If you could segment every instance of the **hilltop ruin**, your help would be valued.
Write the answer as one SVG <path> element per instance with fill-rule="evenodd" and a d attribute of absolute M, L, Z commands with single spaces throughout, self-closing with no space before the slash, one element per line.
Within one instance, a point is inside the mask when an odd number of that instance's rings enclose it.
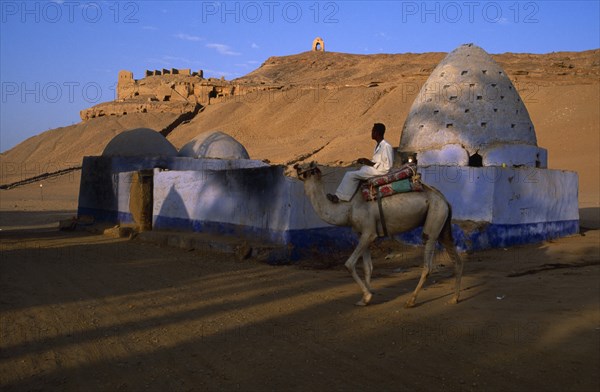
<path fill-rule="evenodd" d="M 226 81 L 224 77 L 218 78 L 204 78 L 203 70 L 180 69 L 173 68 L 158 70 L 146 70 L 144 78 L 140 79 L 134 79 L 133 72 L 126 70 L 119 71 L 116 93 L 116 100 L 99 104 L 80 112 L 81 119 L 85 121 L 95 117 L 110 116 L 121 116 L 130 113 L 170 113 L 181 114 L 198 113 L 201 108 L 210 104 L 220 102 L 237 95 L 243 95 L 253 91 L 269 89 L 278 87 L 254 85 L 242 85 L 234 82 Z"/>

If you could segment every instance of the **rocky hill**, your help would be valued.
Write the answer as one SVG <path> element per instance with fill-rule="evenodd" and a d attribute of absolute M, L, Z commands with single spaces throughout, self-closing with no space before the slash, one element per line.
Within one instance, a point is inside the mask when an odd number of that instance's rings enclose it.
<path fill-rule="evenodd" d="M 380 82 L 402 81 L 408 79 L 426 79 L 441 60 L 445 57 L 446 53 L 396 54 L 361 55 L 331 52 L 315 52 L 311 51 L 289 56 L 269 58 L 256 70 L 234 81 L 241 83 L 253 83 L 291 85 L 302 85 L 318 83 L 343 86 L 364 85 Z M 576 81 L 596 81 L 600 75 L 600 49 L 581 52 L 560 52 L 540 55 L 532 54 L 506 53 L 492 56 L 514 80 L 526 79 L 531 81 L 536 80 L 555 83 L 572 83 Z"/>
<path fill-rule="evenodd" d="M 100 154 L 106 144 L 118 133 L 131 128 L 148 127 L 164 133 L 178 148 L 202 131 L 219 129 L 243 143 L 252 158 L 285 164 L 299 159 L 314 159 L 326 164 L 347 165 L 359 156 L 370 156 L 373 147 L 368 133 L 373 122 L 384 122 L 388 128 L 386 139 L 398 146 L 404 120 L 423 83 L 446 53 L 357 55 L 331 52 L 306 52 L 295 55 L 269 58 L 259 68 L 245 76 L 225 83 L 237 87 L 232 94 L 201 106 L 197 113 L 193 113 L 182 121 L 180 112 L 161 111 L 159 103 L 147 104 L 145 112 L 131 112 L 91 118 L 76 125 L 52 130 L 28 139 L 1 155 L 2 169 L 0 183 L 4 184 L 48 171 L 53 171 L 79 164 L 83 156 Z M 550 167 L 573 170 L 580 172 L 581 198 L 598 200 L 598 160 L 600 120 L 600 49 L 582 52 L 563 52 L 538 55 L 506 53 L 492 56 L 505 70 L 519 91 L 534 122 L 540 146 L 548 149 Z M 122 100 L 121 104 L 134 105 L 138 95 Z"/>

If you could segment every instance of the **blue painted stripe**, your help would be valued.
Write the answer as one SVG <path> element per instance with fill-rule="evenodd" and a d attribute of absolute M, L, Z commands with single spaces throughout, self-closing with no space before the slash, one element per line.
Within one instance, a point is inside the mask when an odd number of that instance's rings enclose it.
<path fill-rule="evenodd" d="M 229 223 L 193 220 L 160 216 L 154 216 L 153 228 L 157 230 L 173 230 L 193 232 L 200 232 L 221 235 L 233 236 L 250 238 L 254 241 L 263 241 L 275 245 L 286 245 L 290 246 L 284 260 L 279 256 L 270 262 L 277 263 L 296 261 L 301 259 L 333 252 L 346 252 L 353 249 L 359 240 L 357 236 L 349 227 L 325 227 L 309 229 L 278 231 L 250 226 L 237 225 Z"/>
<path fill-rule="evenodd" d="M 249 238 L 255 241 L 263 241 L 267 244 L 280 245 L 288 245 L 286 252 L 275 252 L 270 262 L 275 263 L 289 262 L 319 256 L 338 253 L 343 254 L 352 251 L 358 242 L 358 236 L 350 228 L 333 226 L 316 228 L 279 231 L 249 226 L 236 225 L 229 223 L 202 221 L 158 216 L 154 216 L 153 228 L 159 230 L 171 230 L 206 233 Z M 457 248 L 461 251 L 475 251 L 492 248 L 499 248 L 540 242 L 579 233 L 579 220 L 569 220 L 567 221 L 545 222 L 526 224 L 488 224 L 472 232 L 465 232 L 456 224 L 451 225 Z M 133 223 L 132 215 L 128 213 L 79 207 L 78 215 L 92 215 L 97 222 L 120 223 Z M 393 238 L 405 243 L 417 245 L 422 245 L 422 226 L 409 232 L 397 235 Z"/>
<path fill-rule="evenodd" d="M 476 230 L 472 232 L 465 232 L 456 224 L 452 225 L 453 236 L 458 249 L 462 251 L 474 251 L 493 248 L 500 248 L 533 243 L 538 243 L 544 241 L 579 233 L 579 220 L 566 220 L 568 221 L 545 222 L 525 224 L 490 224 L 486 225 L 480 230 Z M 401 241 L 410 244 L 422 244 L 422 226 L 412 231 L 394 236 Z"/>

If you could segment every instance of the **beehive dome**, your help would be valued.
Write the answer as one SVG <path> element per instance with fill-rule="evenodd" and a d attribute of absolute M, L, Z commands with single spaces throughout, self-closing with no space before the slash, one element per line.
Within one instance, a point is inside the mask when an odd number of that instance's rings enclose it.
<path fill-rule="evenodd" d="M 439 63 L 421 89 L 412 106 L 403 128 L 398 151 L 404 154 L 415 154 L 420 164 L 447 164 L 484 166 L 505 164 L 546 167 L 546 151 L 537 147 L 537 141 L 533 123 L 525 106 L 515 87 L 502 68 L 481 48 L 473 44 L 465 44 L 452 51 Z"/>
<path fill-rule="evenodd" d="M 249 159 L 249 155 L 244 146 L 231 136 L 219 131 L 209 131 L 200 134 L 182 147 L 179 152 L 179 156 L 197 158 L 209 158 L 235 160 L 238 159 Z"/>
<path fill-rule="evenodd" d="M 167 156 L 172 157 L 177 156 L 177 149 L 162 135 L 157 131 L 147 128 L 138 128 L 123 132 L 115 136 L 106 146 L 102 154 L 104 156 L 128 156 L 132 157 L 155 156 Z"/>

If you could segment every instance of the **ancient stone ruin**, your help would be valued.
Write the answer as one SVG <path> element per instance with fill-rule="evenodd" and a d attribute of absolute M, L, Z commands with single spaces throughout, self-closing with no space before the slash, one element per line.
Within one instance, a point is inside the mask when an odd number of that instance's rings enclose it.
<path fill-rule="evenodd" d="M 258 89 L 264 89 L 266 86 L 259 86 L 241 85 L 227 81 L 223 78 L 205 78 L 202 70 L 193 73 L 190 69 L 180 69 L 172 68 L 159 70 L 146 70 L 144 79 L 135 80 L 132 71 L 122 70 L 118 73 L 118 80 L 115 101 L 102 103 L 81 111 L 80 116 L 84 121 L 92 118 L 112 115 L 117 116 L 125 115 L 129 113 L 170 113 L 181 114 L 197 112 L 200 107 L 226 100 L 236 95 L 243 95 Z"/>

